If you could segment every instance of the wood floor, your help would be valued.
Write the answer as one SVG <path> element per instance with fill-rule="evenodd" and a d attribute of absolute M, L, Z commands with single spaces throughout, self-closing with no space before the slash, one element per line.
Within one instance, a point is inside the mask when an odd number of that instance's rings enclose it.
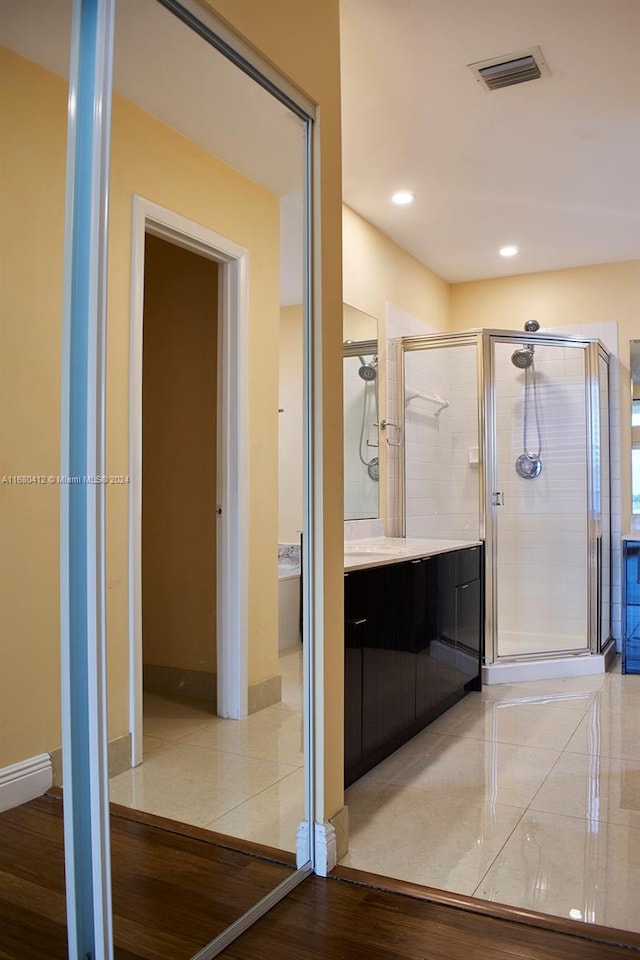
<path fill-rule="evenodd" d="M 226 960 L 301 960 L 447 960 L 585 960 L 632 960 L 640 955 L 633 950 L 623 947 L 591 942 L 574 937 L 420 901 L 401 895 L 349 884 L 339 880 L 325 880 L 313 877 L 307 880 L 221 955 Z"/>
<path fill-rule="evenodd" d="M 187 960 L 246 910 L 293 872 L 291 866 L 272 862 L 120 816 L 111 816 L 114 935 L 117 960 Z M 67 960 L 62 821 L 62 801 L 52 797 L 44 797 L 0 814 L 0 959 L 12 960 Z"/>
<path fill-rule="evenodd" d="M 222 954 L 225 960 L 439 960 L 635 960 L 640 956 L 638 948 L 611 945 L 550 931 L 336 879 L 310 877 Z M 120 815 L 112 816 L 112 848 L 115 960 L 187 960 L 213 936 L 291 872 L 292 867 L 211 843 L 195 830 L 189 836 Z M 61 800 L 47 796 L 0 815 L 0 959 L 7 960 L 66 960 L 65 910 Z"/>

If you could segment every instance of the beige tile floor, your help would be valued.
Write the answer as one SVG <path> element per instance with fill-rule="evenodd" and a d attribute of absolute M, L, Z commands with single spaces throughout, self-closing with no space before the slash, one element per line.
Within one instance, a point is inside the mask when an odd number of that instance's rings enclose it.
<path fill-rule="evenodd" d="M 226 720 L 212 715 L 208 702 L 162 697 L 145 693 L 143 764 L 110 780 L 110 797 L 113 802 L 187 823 L 295 852 L 297 828 L 304 815 L 304 794 L 301 705 L 301 652 L 297 650 L 280 657 L 283 701 L 243 720 Z"/>
<path fill-rule="evenodd" d="M 640 930 L 640 677 L 620 675 L 619 664 L 609 675 L 493 686 L 467 697 L 346 791 L 351 847 L 341 864 L 495 901 L 636 931 Z M 297 827 L 303 816 L 303 792 L 300 652 L 282 657 L 283 702 L 239 722 L 212 717 L 204 703 L 178 702 L 152 696 L 146 698 L 144 764 L 111 780 L 111 796 L 114 801 L 218 831 L 294 851 Z"/>
<path fill-rule="evenodd" d="M 606 676 L 493 686 L 468 696 L 350 788 L 346 794 L 350 823 L 350 849 L 342 864 L 485 899 L 640 932 L 640 676 L 621 676 L 619 666 Z"/>

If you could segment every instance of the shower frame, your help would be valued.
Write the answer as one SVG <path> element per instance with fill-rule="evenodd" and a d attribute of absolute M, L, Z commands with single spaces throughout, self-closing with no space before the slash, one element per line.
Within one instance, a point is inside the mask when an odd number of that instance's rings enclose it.
<path fill-rule="evenodd" d="M 396 516 L 389 519 L 389 535 L 406 537 L 405 430 L 405 354 L 409 352 L 476 345 L 479 474 L 478 481 L 479 538 L 485 542 L 485 665 L 548 660 L 598 654 L 607 655 L 615 643 L 611 631 L 612 552 L 611 530 L 610 389 L 610 354 L 599 339 L 540 332 L 511 331 L 502 329 L 475 329 L 469 331 L 406 337 L 394 341 L 390 353 L 398 363 L 397 419 L 401 441 L 392 480 L 396 489 L 395 501 L 399 506 Z M 498 342 L 576 348 L 584 350 L 585 378 L 587 516 L 587 626 L 585 646 L 581 649 L 571 648 L 518 655 L 498 656 L 497 510 L 501 507 L 492 501 L 497 479 L 496 434 L 490 428 L 495 423 L 496 407 L 493 344 Z M 597 501 L 599 489 L 598 464 L 603 462 L 600 455 L 602 427 L 600 420 L 600 359 L 606 363 L 607 420 L 607 481 L 609 493 L 609 510 L 605 518 Z M 609 594 L 609 613 L 604 632 L 602 628 L 603 578 L 602 537 L 606 531 L 609 541 L 607 578 Z"/>

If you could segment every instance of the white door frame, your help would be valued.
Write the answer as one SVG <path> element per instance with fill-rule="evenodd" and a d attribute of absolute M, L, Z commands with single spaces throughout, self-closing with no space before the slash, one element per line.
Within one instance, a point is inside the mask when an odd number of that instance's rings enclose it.
<path fill-rule="evenodd" d="M 216 503 L 219 512 L 217 527 L 217 711 L 220 716 L 237 719 L 248 714 L 248 661 L 247 640 L 248 578 L 248 251 L 234 242 L 147 199 L 133 195 L 129 427 L 130 446 L 129 549 L 129 579 L 130 727 L 132 735 L 132 766 L 142 762 L 142 555 L 142 367 L 145 233 L 150 233 L 219 263 L 218 328 L 217 478 Z"/>

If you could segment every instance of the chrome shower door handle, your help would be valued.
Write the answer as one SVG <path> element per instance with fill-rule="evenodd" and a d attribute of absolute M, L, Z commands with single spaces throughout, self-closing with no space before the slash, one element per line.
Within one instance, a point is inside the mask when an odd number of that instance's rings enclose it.
<path fill-rule="evenodd" d="M 374 426 L 378 425 L 381 431 L 386 431 L 388 427 L 393 427 L 397 431 L 396 436 L 400 436 L 401 427 L 398 423 L 385 419 L 381 419 L 378 424 L 374 424 Z M 388 434 L 386 440 L 388 446 L 397 447 L 401 447 L 401 440 L 395 441 L 391 441 Z"/>
<path fill-rule="evenodd" d="M 493 491 L 492 494 L 492 505 L 497 506 L 504 506 L 504 492 L 500 491 Z"/>

